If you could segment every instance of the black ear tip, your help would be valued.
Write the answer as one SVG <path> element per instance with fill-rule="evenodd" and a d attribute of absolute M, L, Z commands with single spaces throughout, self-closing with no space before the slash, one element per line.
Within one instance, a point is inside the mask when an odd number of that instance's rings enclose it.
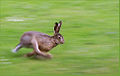
<path fill-rule="evenodd" d="M 62 23 L 62 20 L 60 20 L 59 23 Z"/>
<path fill-rule="evenodd" d="M 56 21 L 55 24 L 58 24 Z"/>

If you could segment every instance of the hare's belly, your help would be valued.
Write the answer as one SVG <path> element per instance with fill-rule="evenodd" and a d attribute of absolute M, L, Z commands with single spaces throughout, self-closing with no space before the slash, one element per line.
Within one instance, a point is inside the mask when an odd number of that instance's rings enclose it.
<path fill-rule="evenodd" d="M 43 45 L 45 44 L 41 45 L 40 44 L 39 48 L 41 51 L 46 52 L 50 51 L 52 48 L 52 46 L 48 45 Z"/>
<path fill-rule="evenodd" d="M 24 47 L 29 48 L 33 48 L 33 45 L 31 44 L 26 44 L 28 45 L 24 45 Z"/>

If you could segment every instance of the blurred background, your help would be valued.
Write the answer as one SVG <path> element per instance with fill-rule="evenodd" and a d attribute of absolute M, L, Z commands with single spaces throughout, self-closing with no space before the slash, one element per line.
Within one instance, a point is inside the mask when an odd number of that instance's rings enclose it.
<path fill-rule="evenodd" d="M 45 74 L 48 75 L 77 75 L 104 74 L 117 74 L 118 72 L 119 50 L 118 52 L 119 46 L 119 0 L 0 0 L 0 75 L 4 76 L 4 75 L 8 76 L 9 75 L 30 75 L 28 76 Z M 60 33 L 64 36 L 65 42 L 65 44 L 57 46 L 49 52 L 55 57 L 51 60 L 42 60 L 36 59 L 33 57 L 29 58 L 25 58 L 23 55 L 27 53 L 32 51 L 32 49 L 21 48 L 19 52 L 15 54 L 11 53 L 11 51 L 19 42 L 19 40 L 21 36 L 24 32 L 31 31 L 37 31 L 49 34 L 49 35 L 53 35 L 53 31 L 54 23 L 59 21 L 62 20 L 63 24 Z"/>

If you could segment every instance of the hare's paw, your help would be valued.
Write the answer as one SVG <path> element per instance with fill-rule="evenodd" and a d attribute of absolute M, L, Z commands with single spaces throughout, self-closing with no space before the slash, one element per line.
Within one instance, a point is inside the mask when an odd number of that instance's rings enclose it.
<path fill-rule="evenodd" d="M 46 54 L 46 58 L 51 59 L 53 58 L 52 54 L 48 53 Z"/>
<path fill-rule="evenodd" d="M 36 58 L 44 60 L 42 59 L 52 59 L 54 57 L 49 53 L 45 54 L 44 56 L 38 55 L 37 54 Z"/>

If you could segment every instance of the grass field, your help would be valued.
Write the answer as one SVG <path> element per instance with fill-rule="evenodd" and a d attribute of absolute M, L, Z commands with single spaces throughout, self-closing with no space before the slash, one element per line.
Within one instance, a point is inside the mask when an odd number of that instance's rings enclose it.
<path fill-rule="evenodd" d="M 118 73 L 119 59 L 119 42 L 118 44 L 119 38 L 119 12 L 118 14 L 119 9 L 118 2 L 120 0 L 28 0 L 0 0 L 0 76 L 8 76 L 12 75 L 19 76 L 27 75 L 32 76 L 45 74 L 48 75 L 100 75 L 109 74 L 109 75 Z M 32 49 L 21 48 L 19 52 L 15 54 L 10 51 L 19 43 L 20 36 L 25 32 L 28 31 L 38 31 L 46 33 L 50 35 L 53 35 L 53 27 L 55 22 L 60 20 L 64 21 L 60 32 L 64 36 L 65 42 L 65 44 L 61 45 L 59 45 L 50 51 L 50 53 L 55 57 L 51 60 L 43 60 L 35 59 L 34 57 L 30 58 L 25 58 L 23 55 L 27 53 L 32 51 Z"/>

